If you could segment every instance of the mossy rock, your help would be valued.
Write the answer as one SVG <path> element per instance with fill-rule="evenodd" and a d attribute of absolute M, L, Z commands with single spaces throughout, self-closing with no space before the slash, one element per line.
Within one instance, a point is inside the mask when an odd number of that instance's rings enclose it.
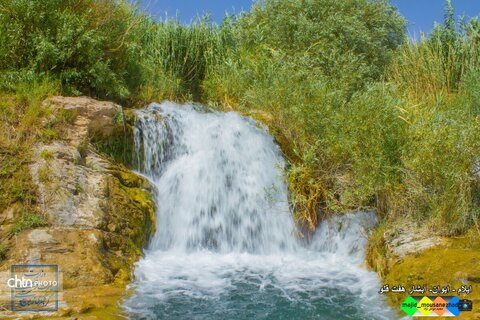
<path fill-rule="evenodd" d="M 400 305 L 409 295 L 409 291 L 412 285 L 425 285 L 428 289 L 438 285 L 442 287 L 448 286 L 458 289 L 463 285 L 472 286 L 472 292 L 467 295 L 450 292 L 449 295 L 458 295 L 460 299 L 467 299 L 472 300 L 474 306 L 480 304 L 480 236 L 477 230 L 473 229 L 461 237 L 446 238 L 442 246 L 437 246 L 409 255 L 400 259 L 385 255 L 381 248 L 381 242 L 377 242 L 377 251 L 371 248 L 367 255 L 367 263 L 371 266 L 378 267 L 383 283 L 392 286 L 403 285 L 407 292 L 403 293 L 387 293 L 387 300 L 394 310 L 398 310 L 401 316 Z M 473 312 L 462 312 L 458 319 L 480 319 L 480 309 L 474 307 Z"/>
<path fill-rule="evenodd" d="M 106 188 L 108 203 L 106 204 L 108 213 L 104 225 L 105 232 L 113 232 L 122 236 L 127 240 L 132 242 L 134 247 L 140 249 L 147 245 L 151 235 L 155 232 L 155 205 L 151 198 L 148 181 L 131 173 L 124 169 L 117 168 L 108 179 Z M 132 247 L 128 244 L 124 249 Z"/>
<path fill-rule="evenodd" d="M 112 165 L 109 169 L 111 170 L 111 174 L 119 180 L 122 185 L 131 188 L 140 188 L 148 190 L 151 190 L 151 187 L 149 183 L 145 178 L 141 177 L 129 170 L 122 166 L 116 165 Z"/>

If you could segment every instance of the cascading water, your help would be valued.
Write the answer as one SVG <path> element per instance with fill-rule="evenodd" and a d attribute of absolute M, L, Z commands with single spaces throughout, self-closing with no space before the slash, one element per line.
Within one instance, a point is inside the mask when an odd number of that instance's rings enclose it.
<path fill-rule="evenodd" d="M 157 217 L 157 231 L 144 257 L 137 263 L 135 271 L 134 293 L 123 305 L 132 319 L 392 319 L 396 316 L 388 310 L 378 295 L 379 284 L 376 275 L 361 268 L 365 238 L 365 231 L 375 218 L 373 213 L 349 214 L 326 221 L 319 228 L 308 247 L 298 241 L 288 204 L 286 187 L 281 175 L 284 162 L 277 146 L 265 130 L 252 120 L 233 113 L 208 112 L 192 105 L 181 106 L 167 102 L 161 104 L 153 104 L 138 112 L 135 130 L 135 145 L 139 172 L 149 178 L 156 189 Z"/>

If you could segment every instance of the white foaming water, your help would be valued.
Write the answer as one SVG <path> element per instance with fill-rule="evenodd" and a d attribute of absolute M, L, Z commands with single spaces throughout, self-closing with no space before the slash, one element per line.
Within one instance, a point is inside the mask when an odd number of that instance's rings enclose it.
<path fill-rule="evenodd" d="M 314 318 L 323 319 L 392 319 L 396 316 L 385 307 L 377 292 L 380 286 L 375 274 L 360 267 L 363 261 L 367 229 L 376 221 L 373 213 L 348 214 L 322 223 L 308 246 L 298 241 L 287 198 L 287 190 L 281 174 L 284 164 L 280 151 L 267 131 L 252 120 L 233 113 L 208 112 L 191 105 L 182 106 L 167 102 L 160 104 L 153 104 L 138 112 L 135 130 L 135 146 L 139 171 L 151 180 L 156 189 L 157 217 L 157 230 L 145 255 L 135 266 L 134 294 L 123 305 L 132 318 L 153 319 L 247 319 L 251 318 L 268 319 Z"/>

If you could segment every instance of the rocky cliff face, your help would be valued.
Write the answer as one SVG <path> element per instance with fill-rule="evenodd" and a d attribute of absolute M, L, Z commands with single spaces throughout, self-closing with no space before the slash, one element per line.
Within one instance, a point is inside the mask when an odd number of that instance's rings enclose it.
<path fill-rule="evenodd" d="M 41 228 L 23 230 L 11 236 L 8 260 L 1 263 L 1 271 L 8 271 L 11 264 L 57 264 L 63 276 L 63 287 L 59 314 L 64 316 L 85 313 L 95 314 L 96 310 L 114 310 L 116 302 L 124 293 L 123 289 L 130 278 L 133 264 L 140 256 L 154 229 L 155 207 L 150 198 L 150 185 L 146 180 L 97 152 L 90 142 L 91 138 L 105 140 L 123 133 L 124 125 L 121 107 L 113 103 L 97 101 L 86 97 L 73 98 L 55 97 L 44 102 L 43 107 L 49 108 L 51 115 L 44 120 L 44 127 L 50 127 L 62 117 L 63 123 L 61 135 L 36 144 L 32 153 L 33 157 L 29 166 L 32 179 L 38 190 L 37 195 L 38 210 L 47 224 Z M 7 208 L 4 213 L 13 212 L 15 208 Z"/>

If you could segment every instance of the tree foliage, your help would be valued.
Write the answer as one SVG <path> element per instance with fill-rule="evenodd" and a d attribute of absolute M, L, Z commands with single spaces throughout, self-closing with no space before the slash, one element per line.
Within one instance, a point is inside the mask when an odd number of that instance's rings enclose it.
<path fill-rule="evenodd" d="M 135 11 L 126 1 L 60 0 L 33 1 L 27 0 L 2 0 L 0 4 L 0 70 L 2 70 L 2 86 L 11 88 L 21 81 L 29 81 L 47 76 L 60 79 L 64 92 L 72 94 L 87 94 L 104 97 L 124 97 L 128 95 L 134 73 L 138 68 L 135 57 L 138 52 L 135 38 L 139 17 L 135 16 Z"/>
<path fill-rule="evenodd" d="M 330 0 L 263 0 L 254 5 L 251 13 L 247 15 L 241 20 L 242 38 L 244 42 L 251 46 L 284 51 L 290 58 L 301 59 L 308 58 L 311 67 L 319 67 L 326 76 L 333 77 L 344 77 L 343 71 L 351 65 L 358 70 L 356 78 L 356 84 L 381 77 L 384 69 L 388 64 L 394 49 L 403 41 L 405 21 L 387 1 L 353 0 L 340 1 Z"/>

